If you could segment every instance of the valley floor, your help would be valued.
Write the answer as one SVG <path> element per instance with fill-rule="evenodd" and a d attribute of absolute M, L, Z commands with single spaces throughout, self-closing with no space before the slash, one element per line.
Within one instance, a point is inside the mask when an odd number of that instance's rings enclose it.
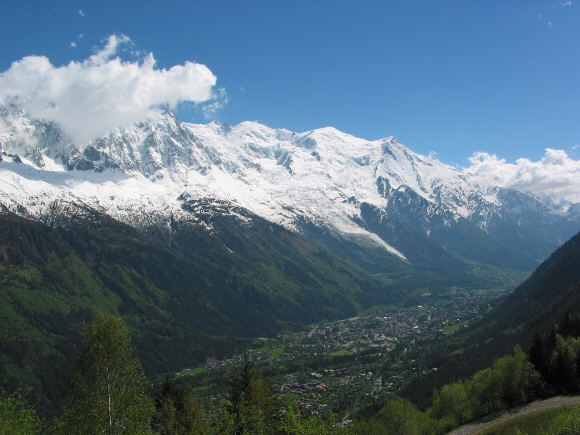
<path fill-rule="evenodd" d="M 493 301 L 506 291 L 481 291 L 453 288 L 444 295 L 433 297 L 428 293 L 421 295 L 417 305 L 405 307 L 384 307 L 358 317 L 313 325 L 303 331 L 281 334 L 274 338 L 258 339 L 247 351 L 247 355 L 258 375 L 266 379 L 282 400 L 290 404 L 298 404 L 307 414 L 326 415 L 330 412 L 338 413 L 340 419 L 345 421 L 357 415 L 366 408 L 375 406 L 399 391 L 409 380 L 438 369 L 426 366 L 416 359 L 416 350 L 427 343 L 438 341 L 462 328 L 466 328 L 490 309 Z M 242 353 L 225 360 L 208 360 L 205 365 L 184 369 L 176 376 L 192 387 L 196 395 L 209 405 L 218 403 L 224 392 L 219 389 L 227 384 L 226 379 L 242 361 Z"/>

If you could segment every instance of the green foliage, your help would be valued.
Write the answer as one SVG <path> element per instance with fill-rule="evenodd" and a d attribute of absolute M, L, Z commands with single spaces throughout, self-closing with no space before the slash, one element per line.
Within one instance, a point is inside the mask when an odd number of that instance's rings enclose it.
<path fill-rule="evenodd" d="M 250 393 L 250 385 L 254 379 L 254 375 L 247 353 L 244 353 L 243 357 L 243 361 L 241 366 L 236 373 L 233 373 L 229 381 L 230 389 L 227 400 L 227 409 L 229 413 L 239 417 L 240 412 L 241 402 L 247 399 Z"/>
<path fill-rule="evenodd" d="M 478 372 L 473 376 L 469 385 L 469 389 L 471 397 L 476 408 L 474 413 L 477 415 L 487 415 L 503 407 L 501 388 L 499 389 L 500 377 L 497 371 L 491 368 L 486 368 Z"/>
<path fill-rule="evenodd" d="M 556 337 L 556 342 L 554 348 L 549 360 L 548 371 L 550 380 L 565 392 L 576 391 L 580 386 L 580 374 L 578 371 L 580 359 L 580 337 L 567 337 L 565 338 L 558 334 Z"/>
<path fill-rule="evenodd" d="M 448 431 L 474 418 L 486 415 L 492 412 L 512 407 L 532 400 L 539 384 L 540 375 L 536 370 L 520 347 L 516 346 L 512 355 L 508 355 L 497 359 L 491 367 L 479 371 L 468 380 L 464 382 L 460 381 L 446 385 L 434 393 L 433 405 L 428 414 L 438 422 L 439 430 Z"/>
<path fill-rule="evenodd" d="M 298 409 L 291 407 L 285 410 L 285 412 L 282 423 L 282 433 L 286 435 L 329 435 L 342 432 L 337 426 L 338 421 L 336 414 L 331 414 L 327 420 L 315 415 L 307 416 L 303 415 Z"/>
<path fill-rule="evenodd" d="M 224 415 L 220 417 L 217 427 L 222 433 L 243 434 L 262 434 L 277 433 L 280 429 L 281 422 L 280 415 L 280 405 L 277 397 L 263 380 L 256 378 L 246 353 L 244 357 L 241 367 L 233 373 L 229 382 L 230 390 L 224 405 Z"/>
<path fill-rule="evenodd" d="M 399 398 L 395 398 L 388 401 L 375 417 L 366 422 L 359 422 L 352 425 L 350 432 L 357 434 L 377 435 L 382 434 L 405 435 L 425 435 L 434 433 L 437 422 L 433 420 L 427 415 L 419 411 L 412 403 L 407 400 Z"/>
<path fill-rule="evenodd" d="M 408 401 L 400 398 L 396 398 L 387 402 L 385 406 L 379 413 L 379 417 L 385 424 L 384 426 L 388 434 L 400 435 L 411 434 L 426 434 L 430 433 L 430 427 L 431 423 L 429 418 L 424 414 L 417 410 L 415 406 Z"/>
<path fill-rule="evenodd" d="M 29 435 L 40 434 L 42 429 L 41 422 L 33 408 L 28 404 L 26 400 L 20 392 L 17 391 L 5 398 L 0 398 L 0 435 Z"/>
<path fill-rule="evenodd" d="M 481 370 L 467 380 L 450 383 L 435 391 L 431 408 L 425 413 L 420 412 L 410 401 L 398 398 L 391 400 L 373 417 L 369 421 L 355 423 L 352 428 L 353 433 L 368 434 L 414 434 L 445 433 L 475 418 L 532 400 L 539 382 L 539 375 L 520 347 L 515 346 L 513 354 L 496 359 L 491 367 Z"/>
<path fill-rule="evenodd" d="M 540 377 L 539 373 L 535 370 L 532 364 L 528 361 L 527 357 L 520 347 L 516 346 L 513 355 L 500 358 L 494 363 L 492 369 L 496 374 L 498 381 L 497 381 L 501 399 L 509 408 L 530 401 L 533 397 L 538 385 Z"/>
<path fill-rule="evenodd" d="M 153 404 L 146 391 L 148 383 L 139 362 L 132 349 L 128 332 L 119 319 L 96 312 L 92 322 L 86 325 L 83 331 L 84 346 L 80 353 L 72 379 L 69 397 L 65 409 L 64 419 L 66 433 L 77 434 L 102 432 L 111 434 L 124 433 L 145 433 L 153 412 Z"/>
<path fill-rule="evenodd" d="M 153 428 L 161 434 L 172 435 L 170 434 L 183 435 L 187 434 L 198 435 L 206 433 L 207 429 L 206 415 L 199 403 L 192 393 L 190 389 L 176 385 L 168 379 L 166 379 L 156 401 L 156 413 L 154 417 L 154 421 Z"/>
<path fill-rule="evenodd" d="M 555 418 L 554 420 L 543 433 L 546 435 L 573 435 L 580 434 L 580 407 L 568 407 L 560 412 Z"/>
<path fill-rule="evenodd" d="M 452 384 L 445 385 L 440 392 L 435 392 L 433 402 L 433 406 L 431 409 L 431 413 L 434 418 L 438 420 L 448 420 L 451 425 L 449 428 L 460 426 L 465 422 L 471 419 L 473 415 L 473 405 L 471 402 L 469 392 L 469 386 L 460 381 Z"/>
<path fill-rule="evenodd" d="M 482 433 L 486 435 L 539 434 L 547 435 L 580 433 L 577 429 L 573 431 L 574 419 L 579 423 L 580 411 L 580 407 L 576 405 L 546 409 L 542 409 L 511 418 L 502 423 L 496 423 Z"/>
<path fill-rule="evenodd" d="M 530 358 L 536 368 L 542 376 L 544 383 L 543 388 L 545 393 L 549 394 L 574 392 L 580 390 L 580 336 L 580 314 L 567 312 L 560 325 L 555 325 L 545 340 L 540 335 L 536 336 L 530 349 Z"/>

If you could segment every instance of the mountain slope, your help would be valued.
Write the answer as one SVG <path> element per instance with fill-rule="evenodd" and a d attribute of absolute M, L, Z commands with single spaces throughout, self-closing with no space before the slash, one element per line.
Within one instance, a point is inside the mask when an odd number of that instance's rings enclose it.
<path fill-rule="evenodd" d="M 447 340 L 427 358 L 429 366 L 438 368 L 437 372 L 415 383 L 408 388 L 406 394 L 421 403 L 425 400 L 424 396 L 445 383 L 467 376 L 489 365 L 495 358 L 510 353 L 516 344 L 528 350 L 535 334 L 547 336 L 554 324 L 561 322 L 567 312 L 580 313 L 580 232 L 558 249 L 545 261 L 536 270 L 528 279 L 507 296 L 486 316 L 480 321 Z"/>
<path fill-rule="evenodd" d="M 9 391 L 22 384 L 32 385 L 44 407 L 58 404 L 73 363 L 82 322 L 89 319 L 94 309 L 120 314 L 130 329 L 148 375 L 155 375 L 231 352 L 247 338 L 273 334 L 282 329 L 321 320 L 349 317 L 371 305 L 399 303 L 415 288 L 446 289 L 451 283 L 446 275 L 404 264 L 380 248 L 363 248 L 352 242 L 331 237 L 326 244 L 322 235 L 300 236 L 241 210 L 233 210 L 204 217 L 203 206 L 214 212 L 220 204 L 199 204 L 197 216 L 213 228 L 211 235 L 201 226 L 187 222 L 174 222 L 171 231 L 154 225 L 146 234 L 90 208 L 67 204 L 54 208 L 48 223 L 26 219 L 7 211 L 0 213 L 0 288 L 3 302 L 0 309 L 0 347 L 3 357 L 0 361 L 0 383 Z M 467 284 L 477 281 L 472 275 L 464 274 L 462 278 Z"/>
<path fill-rule="evenodd" d="M 561 320 L 567 311 L 580 311 L 580 233 L 573 237 L 555 252 L 533 273 L 531 277 L 518 287 L 486 320 L 487 324 L 493 324 L 495 329 L 503 331 L 514 330 L 520 330 L 518 338 L 528 345 L 535 332 L 544 332 Z"/>

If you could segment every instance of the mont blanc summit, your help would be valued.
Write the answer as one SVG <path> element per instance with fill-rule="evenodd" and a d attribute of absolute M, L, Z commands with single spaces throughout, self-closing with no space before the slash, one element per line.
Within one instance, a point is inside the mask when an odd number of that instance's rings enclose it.
<path fill-rule="evenodd" d="M 552 250 L 578 230 L 579 222 L 574 204 L 559 198 L 548 198 L 479 181 L 468 172 L 442 163 L 434 157 L 417 154 L 392 137 L 371 141 L 355 137 L 329 127 L 299 133 L 283 129 L 275 129 L 253 122 L 243 122 L 235 126 L 222 123 L 196 124 L 181 122 L 168 110 L 145 121 L 115 129 L 105 136 L 83 143 L 73 143 L 55 122 L 30 118 L 14 105 L 0 108 L 0 140 L 2 151 L 0 166 L 0 203 L 10 211 L 46 222 L 54 212 L 76 213 L 85 206 L 137 228 L 168 226 L 171 221 L 187 221 L 201 225 L 212 231 L 211 219 L 199 219 L 224 212 L 244 221 L 257 216 L 297 233 L 309 228 L 325 231 L 340 239 L 383 248 L 405 262 L 430 264 L 437 261 L 436 251 L 456 260 L 493 265 L 500 263 L 527 270 L 533 268 Z"/>

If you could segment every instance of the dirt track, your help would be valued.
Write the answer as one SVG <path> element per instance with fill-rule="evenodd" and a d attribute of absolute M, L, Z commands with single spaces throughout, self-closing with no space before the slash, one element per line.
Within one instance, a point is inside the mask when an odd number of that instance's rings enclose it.
<path fill-rule="evenodd" d="M 470 424 L 465 425 L 449 433 L 449 435 L 478 434 L 494 427 L 500 425 L 518 417 L 534 413 L 538 411 L 551 409 L 566 405 L 576 404 L 580 404 L 580 396 L 558 396 L 546 400 L 533 402 L 519 407 L 493 414 Z"/>

